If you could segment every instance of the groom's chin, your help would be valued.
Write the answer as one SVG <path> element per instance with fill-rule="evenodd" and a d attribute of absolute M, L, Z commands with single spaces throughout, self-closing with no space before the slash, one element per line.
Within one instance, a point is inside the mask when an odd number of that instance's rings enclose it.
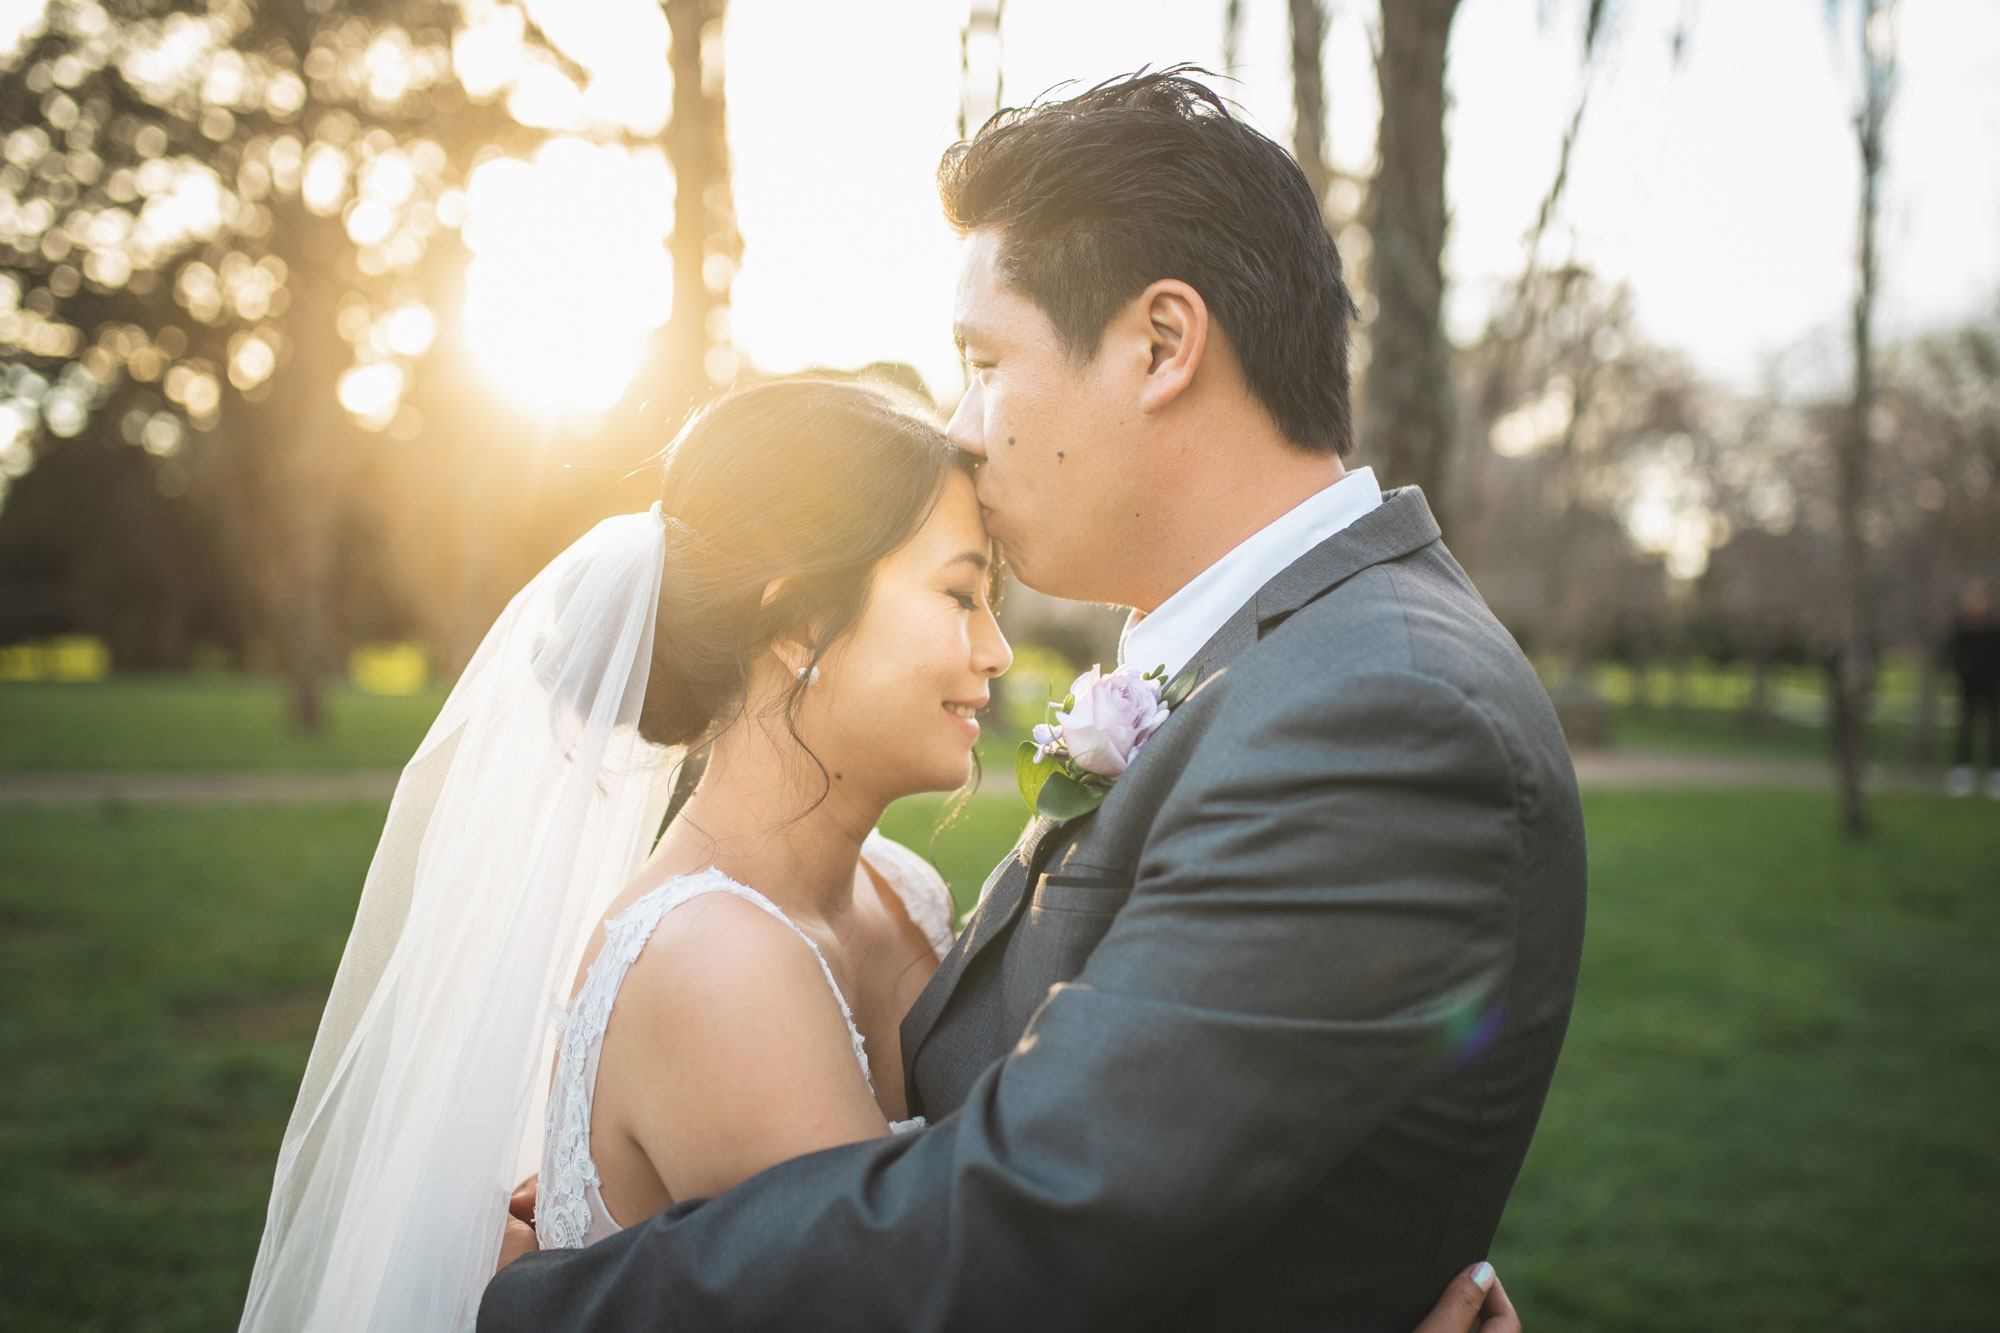
<path fill-rule="evenodd" d="M 1077 571 L 1060 566 L 1038 567 L 1031 561 L 1024 563 L 1008 557 L 1007 569 L 1020 584 L 1037 593 L 1068 601 L 1092 603 L 1108 603 L 1113 600 L 1089 577 L 1077 577 Z"/>
<path fill-rule="evenodd" d="M 1049 585 L 1065 582 L 1059 577 L 1051 579 L 1045 569 L 1037 564 L 1033 549 L 1024 550 L 996 535 L 993 539 L 1005 568 L 1018 582 L 1034 591 L 1055 596 L 1064 596 Z"/>

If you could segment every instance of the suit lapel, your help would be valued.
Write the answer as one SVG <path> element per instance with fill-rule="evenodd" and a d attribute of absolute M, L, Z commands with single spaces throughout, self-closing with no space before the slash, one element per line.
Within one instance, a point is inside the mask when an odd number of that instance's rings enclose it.
<path fill-rule="evenodd" d="M 1011 854 L 988 876 L 978 902 L 957 939 L 899 1027 L 906 1081 L 911 1079 L 917 1054 L 973 957 L 1014 915 L 1034 874 L 1050 835 L 1060 826 L 1040 815 L 1032 819 Z"/>
<path fill-rule="evenodd" d="M 1439 530 L 1418 488 L 1406 487 L 1385 493 L 1383 504 L 1311 550 L 1268 582 L 1219 628 L 1192 660 L 1202 666 L 1204 683 L 1258 641 L 1262 633 L 1364 568 L 1409 554 L 1439 537 Z M 959 938 L 901 1024 L 900 1035 L 910 1106 L 917 1107 L 913 1075 L 916 1059 L 973 959 L 1012 924 L 1029 896 L 1029 890 L 1054 848 L 1076 837 L 1094 816 L 1093 811 L 1062 827 L 1045 818 L 1035 817 L 1008 858 L 988 877 L 978 905 Z"/>

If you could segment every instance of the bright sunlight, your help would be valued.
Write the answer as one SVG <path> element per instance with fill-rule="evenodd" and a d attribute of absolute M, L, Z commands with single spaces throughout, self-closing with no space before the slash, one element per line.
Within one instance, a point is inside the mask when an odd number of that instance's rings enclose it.
<path fill-rule="evenodd" d="M 651 333 L 665 324 L 671 312 L 672 280 L 666 242 L 672 216 L 673 180 L 663 153 L 653 146 L 635 150 L 561 137 L 544 145 L 531 160 L 501 157 L 482 164 L 471 176 L 464 239 L 474 256 L 467 273 L 465 340 L 482 370 L 504 394 L 548 416 L 606 411 L 619 400 L 641 363 Z"/>

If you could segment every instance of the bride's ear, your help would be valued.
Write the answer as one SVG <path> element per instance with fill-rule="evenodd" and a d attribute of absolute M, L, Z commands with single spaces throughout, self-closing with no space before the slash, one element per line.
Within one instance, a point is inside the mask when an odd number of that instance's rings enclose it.
<path fill-rule="evenodd" d="M 810 668 L 813 663 L 815 649 L 809 626 L 799 625 L 772 640 L 769 650 L 790 676 L 796 676 Z M 768 606 L 781 594 L 788 580 L 781 577 L 768 582 L 761 597 L 761 606 Z"/>
<path fill-rule="evenodd" d="M 773 641 L 769 650 L 789 675 L 796 676 L 808 670 L 813 663 L 814 650 L 811 644 L 800 635 L 788 634 Z"/>

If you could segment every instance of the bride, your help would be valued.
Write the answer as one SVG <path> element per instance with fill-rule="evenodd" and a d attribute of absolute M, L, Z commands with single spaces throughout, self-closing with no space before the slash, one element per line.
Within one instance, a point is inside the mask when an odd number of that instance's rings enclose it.
<path fill-rule="evenodd" d="M 897 1026 L 951 941 L 945 884 L 922 858 L 873 831 L 891 800 L 966 783 L 988 685 L 1011 661 L 991 608 L 996 569 L 963 456 L 920 406 L 866 384 L 794 378 L 731 392 L 692 420 L 666 451 L 659 504 L 600 524 L 529 582 L 495 623 L 400 780 L 282 1147 L 242 1330 L 468 1329 L 500 1253 L 509 1182 L 540 1166 L 535 1228 L 541 1245 L 579 1246 L 800 1154 L 916 1125 L 906 1115 Z"/>

